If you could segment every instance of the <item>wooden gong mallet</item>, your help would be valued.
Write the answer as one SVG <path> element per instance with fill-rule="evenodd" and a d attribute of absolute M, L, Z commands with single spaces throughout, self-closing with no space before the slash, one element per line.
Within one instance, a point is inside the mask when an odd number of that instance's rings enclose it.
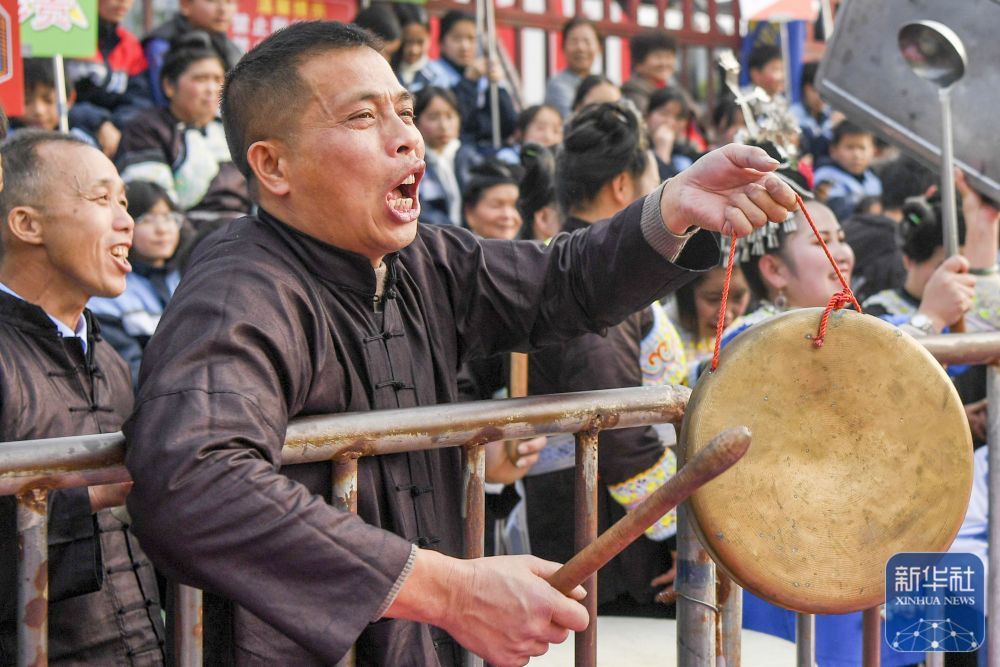
<path fill-rule="evenodd" d="M 549 578 L 548 582 L 563 594 L 567 594 L 593 574 L 630 544 L 643 535 L 644 531 L 702 486 L 730 468 L 747 452 L 751 439 L 750 430 L 744 426 L 725 430 L 715 437 L 661 487 L 634 509 L 599 536 L 597 540 L 578 553 Z"/>

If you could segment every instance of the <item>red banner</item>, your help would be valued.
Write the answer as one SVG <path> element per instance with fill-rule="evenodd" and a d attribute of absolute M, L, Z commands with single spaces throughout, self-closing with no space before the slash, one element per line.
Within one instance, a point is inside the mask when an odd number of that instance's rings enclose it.
<path fill-rule="evenodd" d="M 353 0 L 238 0 L 238 9 L 234 17 L 230 33 L 233 41 L 245 50 L 249 50 L 273 32 L 296 21 L 309 20 L 335 20 L 347 22 L 353 19 L 357 11 L 357 3 Z"/>
<path fill-rule="evenodd" d="M 19 33 L 18 14 L 18 0 L 0 0 L 0 104 L 9 117 L 19 116 L 23 114 L 24 106 L 24 90 Z"/>

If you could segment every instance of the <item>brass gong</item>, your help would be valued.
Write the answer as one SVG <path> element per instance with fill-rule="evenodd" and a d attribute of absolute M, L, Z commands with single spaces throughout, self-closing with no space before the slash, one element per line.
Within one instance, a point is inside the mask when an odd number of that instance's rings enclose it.
<path fill-rule="evenodd" d="M 898 328 L 871 316 L 840 310 L 831 315 L 824 345 L 819 349 L 812 344 L 823 309 L 813 308 L 791 311 L 751 327 L 731 341 L 723 351 L 717 371 L 703 375 L 691 394 L 680 438 L 687 460 L 727 426 L 746 425 L 753 431 L 753 446 L 729 472 L 696 492 L 688 502 L 703 544 L 721 567 L 746 589 L 782 607 L 808 613 L 844 613 L 870 608 L 884 601 L 886 561 L 897 552 L 941 552 L 951 544 L 965 516 L 972 484 L 972 440 L 962 402 L 943 369 L 924 348 Z"/>

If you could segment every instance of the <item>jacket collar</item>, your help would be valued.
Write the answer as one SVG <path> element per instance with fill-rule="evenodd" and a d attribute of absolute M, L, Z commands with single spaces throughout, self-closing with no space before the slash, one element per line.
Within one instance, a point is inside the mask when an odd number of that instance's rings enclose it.
<path fill-rule="evenodd" d="M 374 297 L 376 290 L 376 282 L 375 271 L 366 257 L 323 242 L 290 226 L 260 207 L 258 217 L 262 223 L 280 237 L 299 260 L 302 266 L 325 282 L 335 284 Z M 386 292 L 397 282 L 397 262 L 399 253 L 393 253 L 384 257 L 383 261 L 387 267 Z"/>
<path fill-rule="evenodd" d="M 561 231 L 570 232 L 591 227 L 593 224 L 574 216 L 569 216 L 564 223 Z"/>

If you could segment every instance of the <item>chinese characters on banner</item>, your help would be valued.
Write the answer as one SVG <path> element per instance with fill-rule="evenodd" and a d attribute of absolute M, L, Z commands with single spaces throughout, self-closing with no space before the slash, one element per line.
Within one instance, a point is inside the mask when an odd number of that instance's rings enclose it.
<path fill-rule="evenodd" d="M 19 33 L 19 27 L 17 22 L 18 10 L 17 0 L 0 0 L 0 104 L 9 116 L 23 115 L 24 96 Z"/>
<path fill-rule="evenodd" d="M 351 20 L 356 12 L 356 3 L 349 0 L 238 0 L 237 11 L 234 17 L 230 34 L 232 40 L 244 50 L 249 50 L 273 32 L 288 25 L 293 22 L 305 20 L 335 20 L 347 22 Z"/>

